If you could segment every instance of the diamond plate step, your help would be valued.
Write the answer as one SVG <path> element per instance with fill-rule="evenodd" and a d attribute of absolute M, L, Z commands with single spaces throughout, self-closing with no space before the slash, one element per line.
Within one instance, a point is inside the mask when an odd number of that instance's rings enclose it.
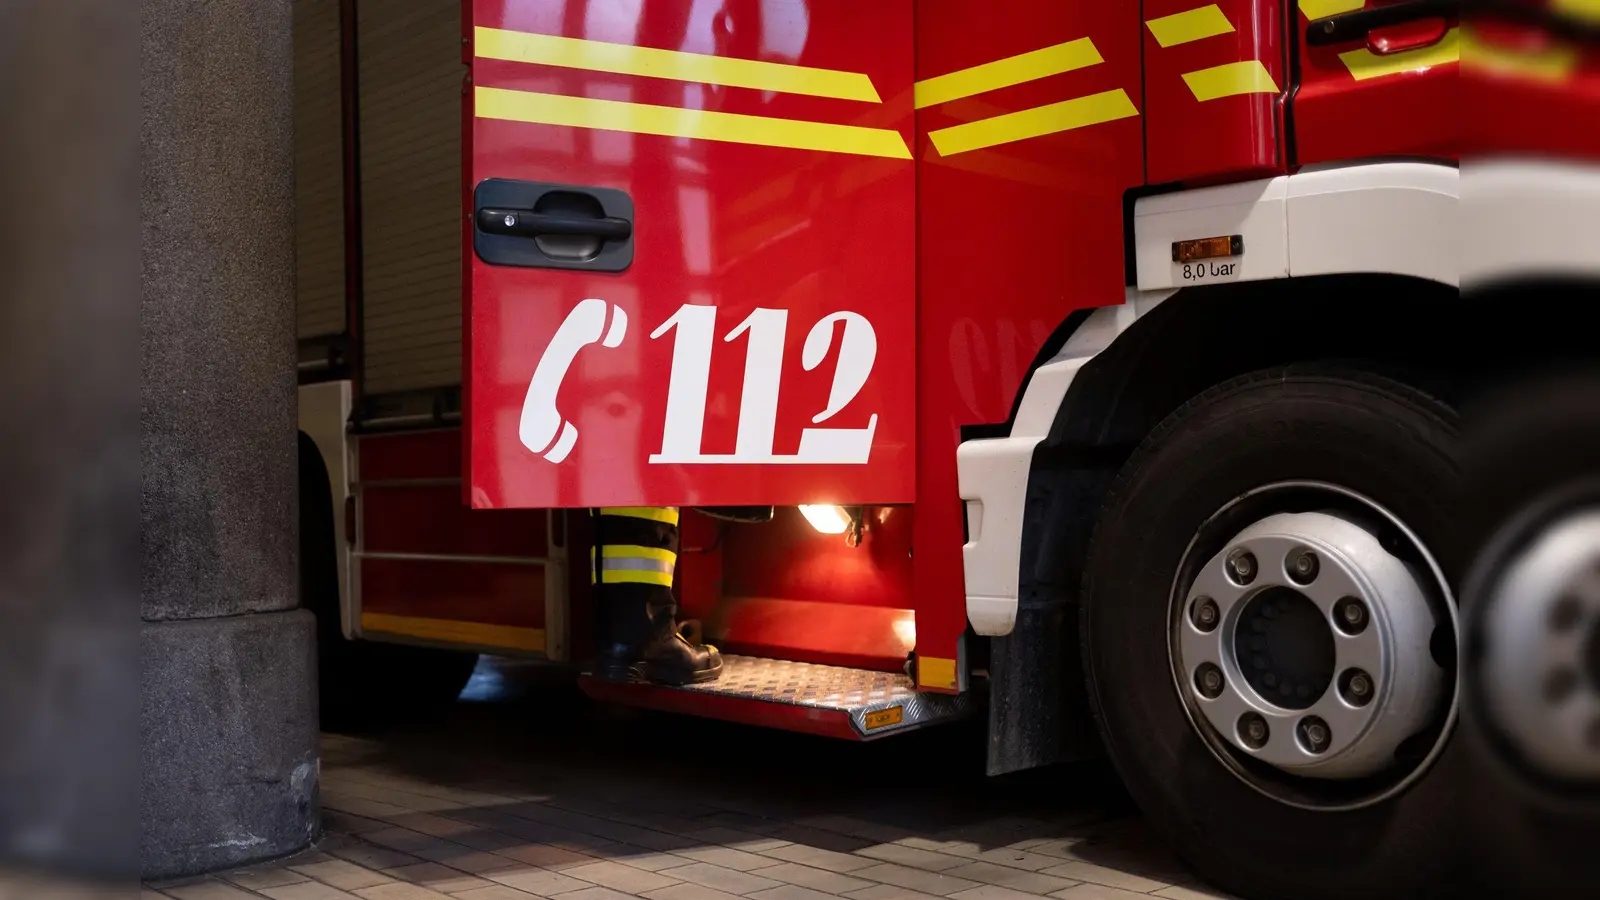
<path fill-rule="evenodd" d="M 978 708 L 972 693 L 952 695 L 919 692 L 905 674 L 745 656 L 725 655 L 722 673 L 717 682 L 679 687 L 605 681 L 585 674 L 580 682 L 586 693 L 605 701 L 857 740 L 870 740 L 964 717 Z"/>

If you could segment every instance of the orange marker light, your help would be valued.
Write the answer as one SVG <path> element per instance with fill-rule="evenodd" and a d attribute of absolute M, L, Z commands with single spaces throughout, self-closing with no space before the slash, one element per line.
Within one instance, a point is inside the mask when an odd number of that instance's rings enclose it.
<path fill-rule="evenodd" d="M 1180 241 L 1172 243 L 1172 261 L 1178 263 L 1240 255 L 1243 253 L 1242 235 L 1232 235 Z"/>

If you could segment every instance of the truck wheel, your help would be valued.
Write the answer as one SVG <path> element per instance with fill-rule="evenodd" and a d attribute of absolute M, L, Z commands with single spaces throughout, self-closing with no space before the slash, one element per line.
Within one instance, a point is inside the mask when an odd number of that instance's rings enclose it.
<path fill-rule="evenodd" d="M 323 728 L 335 729 L 376 723 L 434 711 L 454 701 L 470 679 L 479 655 L 435 649 L 348 641 L 342 633 L 334 525 L 327 471 L 315 443 L 302 432 L 299 450 L 301 589 L 301 605 L 315 615 L 317 621 L 320 711 Z"/>
<path fill-rule="evenodd" d="M 1471 499 L 1462 540 L 1474 560 L 1461 589 L 1464 639 L 1462 740 L 1473 778 L 1463 819 L 1474 838 L 1474 875 L 1481 897 L 1582 896 L 1600 882 L 1600 860 L 1593 851 L 1600 843 L 1600 477 L 1600 369 L 1550 372 L 1509 384 L 1507 392 L 1474 410 L 1467 442 L 1465 495 Z"/>
<path fill-rule="evenodd" d="M 1122 470 L 1102 512 L 1085 570 L 1080 627 L 1089 691 L 1105 744 L 1135 800 L 1185 859 L 1209 880 L 1246 898 L 1417 898 L 1448 895 L 1452 758 L 1445 758 L 1456 715 L 1454 563 L 1434 555 L 1447 548 L 1458 469 L 1456 416 L 1448 407 L 1399 382 L 1352 370 L 1291 366 L 1247 375 L 1209 390 L 1171 415 L 1149 436 Z"/>

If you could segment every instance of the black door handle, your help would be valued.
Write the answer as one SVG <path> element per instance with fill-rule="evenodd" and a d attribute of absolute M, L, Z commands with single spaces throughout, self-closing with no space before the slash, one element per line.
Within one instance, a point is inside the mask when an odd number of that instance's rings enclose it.
<path fill-rule="evenodd" d="M 636 218 L 633 200 L 624 192 L 614 188 L 490 178 L 477 183 L 472 200 L 473 247 L 478 258 L 488 265 L 597 272 L 623 272 L 632 265 L 637 237 L 632 226 Z"/>
<path fill-rule="evenodd" d="M 1309 22 L 1304 38 L 1308 46 L 1324 46 L 1362 39 L 1372 30 L 1411 21 L 1456 15 L 1459 11 L 1459 0 L 1409 0 L 1402 2 L 1338 14 Z"/>
<path fill-rule="evenodd" d="M 631 233 L 631 223 L 624 219 L 608 217 L 595 218 L 541 213 L 524 209 L 497 209 L 485 208 L 477 211 L 477 225 L 481 231 L 491 234 L 531 237 L 564 235 L 571 236 L 586 236 L 612 240 L 628 238 Z"/>

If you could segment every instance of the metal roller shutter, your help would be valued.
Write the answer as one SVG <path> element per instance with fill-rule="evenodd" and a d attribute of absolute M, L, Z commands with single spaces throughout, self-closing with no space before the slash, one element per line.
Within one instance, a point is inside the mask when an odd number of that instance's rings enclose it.
<path fill-rule="evenodd" d="M 362 0 L 359 8 L 360 120 L 363 238 L 365 258 L 363 312 L 364 391 L 369 394 L 460 384 L 461 355 L 460 195 L 461 185 L 461 92 L 466 71 L 461 62 L 460 0 Z"/>
<path fill-rule="evenodd" d="M 343 174 L 341 128 L 339 0 L 293 0 L 296 258 L 297 333 L 301 339 L 333 335 L 345 331 L 343 197 Z"/>

